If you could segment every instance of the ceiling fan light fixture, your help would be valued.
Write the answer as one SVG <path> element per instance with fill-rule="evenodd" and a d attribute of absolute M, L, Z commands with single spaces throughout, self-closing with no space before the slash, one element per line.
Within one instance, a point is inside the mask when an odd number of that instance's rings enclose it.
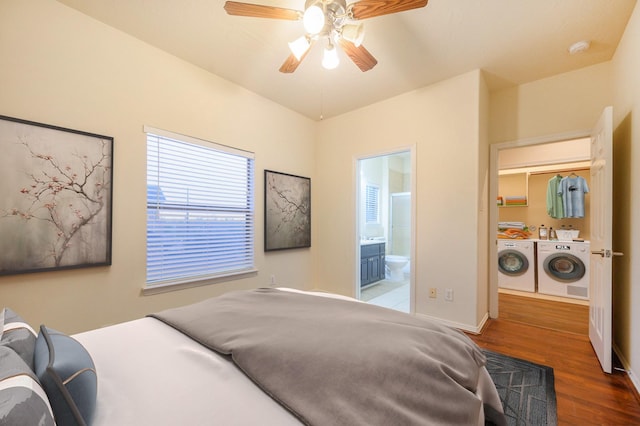
<path fill-rule="evenodd" d="M 325 47 L 322 63 L 322 65 L 324 68 L 329 70 L 337 68 L 339 64 L 339 59 L 337 51 L 333 44 L 329 44 L 326 49 Z"/>
<path fill-rule="evenodd" d="M 308 38 L 306 36 L 302 36 L 293 41 L 288 43 L 290 49 L 293 54 L 297 60 L 301 60 L 304 54 L 307 52 L 311 45 Z"/>
<path fill-rule="evenodd" d="M 303 15 L 303 25 L 306 31 L 310 34 L 314 35 L 320 33 L 325 25 L 325 14 L 322 8 L 317 5 L 318 4 L 313 4 L 306 9 Z"/>
<path fill-rule="evenodd" d="M 235 0 L 225 0 L 224 9 L 229 15 L 249 17 L 279 19 L 293 21 L 302 21 L 305 32 L 305 36 L 288 43 L 291 52 L 279 69 L 281 73 L 293 74 L 316 41 L 327 39 L 328 45 L 324 52 L 322 63 L 325 68 L 332 69 L 337 67 L 339 63 L 338 53 L 335 46 L 339 45 L 343 53 L 363 72 L 371 70 L 379 61 L 362 45 L 364 31 L 361 25 L 354 21 L 421 8 L 427 5 L 429 0 L 304 0 L 304 10 L 299 10 L 282 7 L 249 3 Z"/>
<path fill-rule="evenodd" d="M 364 28 L 362 24 L 349 24 L 342 27 L 342 37 L 346 40 L 352 43 L 357 47 L 361 45 L 363 41 L 365 33 L 364 32 Z"/>

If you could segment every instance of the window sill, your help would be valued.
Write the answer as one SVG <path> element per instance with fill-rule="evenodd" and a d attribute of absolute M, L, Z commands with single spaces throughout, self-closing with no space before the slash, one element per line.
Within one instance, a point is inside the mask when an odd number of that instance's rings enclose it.
<path fill-rule="evenodd" d="M 217 283 L 231 281 L 256 276 L 258 271 L 257 269 L 252 269 L 239 272 L 230 273 L 225 275 L 219 275 L 208 277 L 195 278 L 156 284 L 151 286 L 147 286 L 141 289 L 141 294 L 144 296 L 148 296 L 198 287 L 216 284 Z"/>

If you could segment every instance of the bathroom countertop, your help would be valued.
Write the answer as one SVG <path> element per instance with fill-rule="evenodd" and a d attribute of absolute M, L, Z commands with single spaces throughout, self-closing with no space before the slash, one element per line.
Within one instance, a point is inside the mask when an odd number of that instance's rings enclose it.
<path fill-rule="evenodd" d="M 360 240 L 360 244 L 361 246 L 364 245 L 377 244 L 386 243 L 386 241 L 384 240 Z"/>

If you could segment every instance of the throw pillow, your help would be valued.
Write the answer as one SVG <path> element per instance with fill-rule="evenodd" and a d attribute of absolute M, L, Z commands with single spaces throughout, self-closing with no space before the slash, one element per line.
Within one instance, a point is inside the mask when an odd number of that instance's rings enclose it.
<path fill-rule="evenodd" d="M 4 308 L 4 321 L 2 325 L 3 332 L 0 341 L 0 346 L 6 346 L 14 350 L 25 362 L 33 371 L 33 362 L 36 334 L 34 330 L 18 315 L 9 308 Z"/>
<path fill-rule="evenodd" d="M 94 363 L 86 349 L 76 340 L 60 332 L 48 328 L 42 325 L 36 343 L 34 360 L 35 372 L 47 394 L 55 416 L 56 423 L 60 426 L 83 426 L 91 423 L 95 411 L 97 392 L 97 378 Z"/>
<path fill-rule="evenodd" d="M 31 425 L 54 426 L 54 417 L 46 394 L 38 382 L 33 372 L 26 364 L 18 354 L 8 347 L 0 346 L 0 426 Z"/>

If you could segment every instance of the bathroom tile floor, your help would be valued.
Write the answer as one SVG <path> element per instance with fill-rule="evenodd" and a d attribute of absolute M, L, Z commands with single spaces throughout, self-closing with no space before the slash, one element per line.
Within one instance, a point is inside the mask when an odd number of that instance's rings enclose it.
<path fill-rule="evenodd" d="M 409 281 L 400 283 L 383 280 L 377 284 L 361 291 L 361 300 L 366 301 L 371 304 L 410 313 L 410 288 Z"/>

